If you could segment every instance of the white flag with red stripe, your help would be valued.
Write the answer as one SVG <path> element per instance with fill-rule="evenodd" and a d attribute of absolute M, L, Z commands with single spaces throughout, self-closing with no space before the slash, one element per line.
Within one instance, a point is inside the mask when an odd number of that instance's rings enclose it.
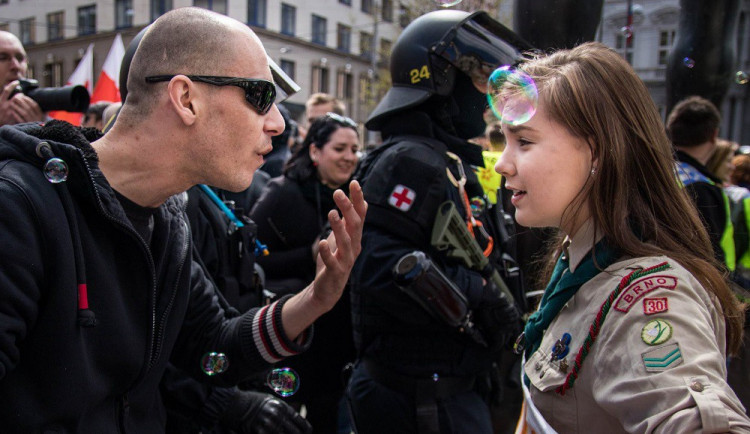
<path fill-rule="evenodd" d="M 66 83 L 66 85 L 80 85 L 85 87 L 91 95 L 93 82 L 93 50 L 94 44 L 90 44 L 77 66 Z M 56 111 L 51 111 L 47 114 L 52 118 L 66 121 L 74 125 L 80 126 L 83 114 L 78 112 Z"/>
<path fill-rule="evenodd" d="M 120 34 L 118 33 L 115 38 L 108 54 L 103 64 L 102 70 L 99 76 L 91 98 L 91 103 L 102 101 L 106 101 L 117 102 L 121 101 L 119 89 L 119 76 L 121 64 L 125 53 L 125 48 Z"/>

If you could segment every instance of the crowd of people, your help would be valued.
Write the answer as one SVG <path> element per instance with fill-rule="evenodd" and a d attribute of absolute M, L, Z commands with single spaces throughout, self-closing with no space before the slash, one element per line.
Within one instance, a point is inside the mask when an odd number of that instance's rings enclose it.
<path fill-rule="evenodd" d="M 47 118 L 34 100 L 14 90 L 26 72 L 26 52 L 16 36 L 0 30 L 0 202 L 0 289 L 0 421 L 4 432 L 271 433 L 394 433 L 625 432 L 750 432 L 750 348 L 746 307 L 750 293 L 750 159 L 738 143 L 720 138 L 721 113 L 711 101 L 696 95 L 683 100 L 662 120 L 644 84 L 619 53 L 594 42 L 541 54 L 485 13 L 443 10 L 426 14 L 409 23 L 391 49 L 391 86 L 363 126 L 346 116 L 346 106 L 332 95 L 314 93 L 297 119 L 284 104 L 261 41 L 247 25 L 204 9 L 189 7 L 169 11 L 140 33 L 128 49 L 122 103 L 96 102 L 83 115 L 82 129 Z M 490 73 L 506 64 L 533 81 L 539 94 L 532 115 L 520 122 L 501 118 L 525 95 L 520 81 L 509 80 L 489 90 Z M 287 390 L 276 389 L 266 378 L 280 370 L 291 374 Z M 381 143 L 363 152 L 363 130 L 378 131 Z M 542 230 L 540 239 L 530 241 L 522 230 Z M 503 185 L 486 182 L 494 169 Z M 430 70 L 415 82 L 411 71 Z"/>

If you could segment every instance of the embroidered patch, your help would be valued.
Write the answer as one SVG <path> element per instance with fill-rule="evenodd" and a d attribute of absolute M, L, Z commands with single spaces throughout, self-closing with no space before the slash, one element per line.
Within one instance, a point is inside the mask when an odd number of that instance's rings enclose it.
<path fill-rule="evenodd" d="M 655 319 L 649 322 L 642 328 L 641 337 L 644 342 L 649 345 L 658 345 L 663 343 L 670 339 L 672 334 L 672 326 L 666 320 L 660 319 Z"/>
<path fill-rule="evenodd" d="M 395 186 L 389 198 L 388 203 L 392 206 L 404 212 L 408 211 L 411 207 L 415 199 L 416 195 L 415 191 L 403 185 L 400 184 Z"/>
<path fill-rule="evenodd" d="M 629 311 L 636 301 L 646 294 L 658 288 L 665 288 L 673 290 L 677 284 L 677 279 L 672 276 L 656 275 L 654 276 L 645 277 L 634 282 L 625 289 L 622 292 L 614 305 L 615 310 L 625 313 Z"/>
<path fill-rule="evenodd" d="M 647 372 L 660 372 L 672 367 L 682 364 L 683 360 L 680 348 L 677 343 L 667 345 L 642 353 L 643 364 Z"/>
<path fill-rule="evenodd" d="M 650 315 L 662 312 L 668 311 L 668 300 L 666 296 L 661 298 L 644 298 L 643 302 L 644 310 L 644 314 Z"/>

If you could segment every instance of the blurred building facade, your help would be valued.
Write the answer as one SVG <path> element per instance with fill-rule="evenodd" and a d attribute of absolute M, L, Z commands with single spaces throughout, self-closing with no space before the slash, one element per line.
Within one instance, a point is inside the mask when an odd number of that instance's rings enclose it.
<path fill-rule="evenodd" d="M 326 92 L 334 95 L 346 103 L 349 116 L 363 122 L 376 103 L 379 90 L 378 81 L 387 63 L 391 45 L 400 32 L 397 0 L 86 0 L 62 0 L 51 2 L 36 0 L 0 0 L 0 28 L 18 35 L 26 49 L 29 59 L 29 77 L 39 80 L 42 86 L 63 86 L 90 43 L 94 43 L 94 80 L 98 76 L 115 35 L 120 33 L 126 46 L 139 31 L 167 11 L 178 7 L 198 6 L 227 15 L 247 24 L 259 35 L 269 55 L 302 87 L 302 91 L 288 100 L 288 106 L 295 115 L 299 115 L 307 98 L 314 92 Z"/>
<path fill-rule="evenodd" d="M 628 10 L 628 0 L 606 0 L 604 6 L 597 39 L 616 50 L 626 57 L 647 86 L 654 101 L 663 117 L 667 116 L 666 74 L 668 59 L 677 32 L 680 9 L 680 0 L 632 0 L 631 46 L 626 47 Z M 720 136 L 736 141 L 743 145 L 750 145 L 750 84 L 740 79 L 731 83 L 721 106 L 722 120 Z M 735 68 L 736 72 L 750 74 L 750 0 L 741 0 L 737 25 Z"/>

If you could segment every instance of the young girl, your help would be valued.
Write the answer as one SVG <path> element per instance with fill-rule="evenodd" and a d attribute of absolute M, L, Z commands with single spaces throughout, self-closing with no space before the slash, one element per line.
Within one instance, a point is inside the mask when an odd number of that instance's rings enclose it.
<path fill-rule="evenodd" d="M 737 351 L 742 335 L 742 310 L 714 260 L 708 236 L 693 206 L 677 181 L 672 151 L 657 111 L 642 81 L 619 55 L 599 43 L 586 43 L 575 48 L 530 60 L 518 67 L 535 81 L 540 96 L 536 114 L 526 123 L 502 125 L 508 145 L 494 169 L 506 178 L 519 224 L 530 227 L 558 227 L 565 240 L 559 243 L 547 271 L 548 283 L 538 311 L 530 317 L 518 345 L 525 350 L 524 378 L 526 397 L 525 420 L 537 433 L 551 428 L 560 432 L 721 432 L 750 430 L 750 422 L 732 389 L 726 383 L 726 353 Z M 523 93 L 509 80 L 500 93 L 510 102 Z"/>

